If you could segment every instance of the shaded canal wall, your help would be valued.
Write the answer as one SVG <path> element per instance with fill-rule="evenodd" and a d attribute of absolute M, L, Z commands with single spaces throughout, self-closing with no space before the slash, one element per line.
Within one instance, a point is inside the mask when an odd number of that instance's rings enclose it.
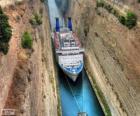
<path fill-rule="evenodd" d="M 85 54 L 86 60 L 85 67 L 89 75 L 91 82 L 94 82 L 93 86 L 97 87 L 99 90 L 99 95 L 102 96 L 100 100 L 104 102 L 103 97 L 107 101 L 103 106 L 108 113 L 108 109 L 106 103 L 110 106 L 109 107 L 113 116 L 138 116 L 140 111 L 139 109 L 140 105 L 140 101 L 139 98 L 140 94 L 139 85 L 139 78 L 140 72 L 138 67 L 139 61 L 135 60 L 140 58 L 139 51 L 138 53 L 139 47 L 137 39 L 138 37 L 139 26 L 134 29 L 130 30 L 120 24 L 116 18 L 112 14 L 108 13 L 105 9 L 100 9 L 98 13 L 96 6 L 96 0 L 73 0 L 71 11 L 71 15 L 73 19 L 74 24 L 74 28 L 80 37 L 85 49 Z M 136 55 L 132 56 L 132 53 Z"/>

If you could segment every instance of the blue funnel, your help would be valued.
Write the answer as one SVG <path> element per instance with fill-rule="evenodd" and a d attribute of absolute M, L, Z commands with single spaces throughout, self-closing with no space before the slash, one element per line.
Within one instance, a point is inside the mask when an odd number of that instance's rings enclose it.
<path fill-rule="evenodd" d="M 70 17 L 68 19 L 68 27 L 70 30 L 71 32 L 72 30 L 72 21 Z"/>
<path fill-rule="evenodd" d="M 60 32 L 60 29 L 59 18 L 56 18 L 56 27 L 55 28 L 56 32 Z"/>

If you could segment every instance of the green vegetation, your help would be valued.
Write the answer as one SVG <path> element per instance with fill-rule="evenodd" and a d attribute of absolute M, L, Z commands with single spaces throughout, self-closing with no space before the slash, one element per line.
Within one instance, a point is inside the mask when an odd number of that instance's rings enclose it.
<path fill-rule="evenodd" d="M 96 9 L 99 7 L 105 8 L 109 13 L 111 13 L 115 16 L 116 16 L 117 19 L 118 17 L 119 22 L 124 25 L 130 29 L 136 26 L 137 22 L 137 18 L 136 14 L 135 14 L 132 12 L 127 12 L 127 15 L 125 16 L 121 16 L 118 12 L 118 11 L 113 8 L 110 4 L 108 4 L 103 0 L 97 0 Z"/>
<path fill-rule="evenodd" d="M 31 49 L 33 44 L 33 41 L 30 33 L 26 32 L 23 33 L 25 34 L 23 34 L 21 43 L 23 48 L 26 48 Z"/>
<path fill-rule="evenodd" d="M 114 14 L 114 16 L 119 17 L 119 12 L 118 14 L 117 10 L 114 9 L 111 5 L 106 3 L 102 0 L 97 0 L 96 8 L 97 6 L 97 8 L 100 7 L 104 8 L 110 13 Z"/>
<path fill-rule="evenodd" d="M 102 104 L 104 108 L 103 109 L 103 110 L 105 114 L 105 116 L 112 116 L 110 109 L 105 98 L 103 93 L 97 84 L 95 78 L 91 76 L 91 75 L 88 71 L 88 75 L 92 77 L 93 86 L 96 94 L 98 98 Z"/>
<path fill-rule="evenodd" d="M 105 116 L 112 116 L 110 109 L 104 96 L 102 92 L 97 85 L 98 84 L 95 85 L 96 91 L 96 92 L 100 98 L 101 101 L 105 109 Z M 96 83 L 96 82 L 95 81 L 95 83 Z"/>
<path fill-rule="evenodd" d="M 136 27 L 137 21 L 137 16 L 133 13 L 131 12 L 127 12 L 127 13 L 126 17 L 122 16 L 119 17 L 119 19 L 120 23 L 126 26 L 130 29 L 134 27 L 135 25 Z"/>
<path fill-rule="evenodd" d="M 4 42 L 0 42 L 0 51 L 2 51 L 6 56 L 7 52 L 8 54 L 9 44 Z"/>
<path fill-rule="evenodd" d="M 16 0 L 15 3 L 16 5 L 20 5 L 24 2 L 22 1 L 18 1 Z"/>
<path fill-rule="evenodd" d="M 0 52 L 4 52 L 2 53 L 7 54 L 9 48 L 9 44 L 8 44 L 12 35 L 12 32 L 11 27 L 8 22 L 8 18 L 4 13 L 2 10 L 1 6 L 0 8 Z"/>
<path fill-rule="evenodd" d="M 125 22 L 126 20 L 124 16 L 121 16 L 118 18 L 120 23 L 124 25 L 125 25 Z"/>
<path fill-rule="evenodd" d="M 43 3 L 46 1 L 44 0 L 39 0 Z"/>
<path fill-rule="evenodd" d="M 102 0 L 97 0 L 96 7 L 99 8 L 97 7 L 102 7 L 106 9 L 109 13 L 113 13 L 114 11 L 113 7 L 110 5 L 106 3 Z"/>
<path fill-rule="evenodd" d="M 138 1 L 139 4 L 140 2 L 140 0 L 136 0 Z"/>
<path fill-rule="evenodd" d="M 39 14 L 35 13 L 29 21 L 31 25 L 35 26 L 43 24 L 42 23 L 42 16 Z"/>
<path fill-rule="evenodd" d="M 104 7 L 105 4 L 104 1 L 100 0 L 97 0 L 96 3 L 96 7 Z"/>
<path fill-rule="evenodd" d="M 126 19 L 125 24 L 129 29 L 134 28 L 132 27 L 136 26 L 137 22 L 137 16 L 132 12 L 127 12 L 127 15 L 125 19 Z"/>

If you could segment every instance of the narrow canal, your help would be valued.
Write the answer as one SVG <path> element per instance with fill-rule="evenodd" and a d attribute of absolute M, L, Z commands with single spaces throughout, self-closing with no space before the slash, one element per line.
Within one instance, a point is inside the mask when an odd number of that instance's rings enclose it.
<path fill-rule="evenodd" d="M 66 76 L 60 68 L 58 66 L 58 71 L 59 75 L 58 80 L 59 78 L 60 96 L 61 100 L 62 114 L 64 116 L 77 116 L 78 112 L 87 112 L 88 116 L 104 116 L 103 112 L 102 111 L 101 107 L 95 94 L 90 83 L 85 70 L 83 70 L 81 74 L 79 76 L 76 82 L 75 83 L 73 82 L 68 78 Z M 61 15 L 63 13 L 59 12 L 63 9 L 60 10 L 57 6 L 55 0 L 47 0 L 47 3 L 49 12 L 51 27 L 53 30 L 55 26 L 55 18 L 58 16 L 61 22 L 61 27 L 62 25 L 62 19 L 63 19 Z M 58 0 L 59 2 L 62 1 L 66 1 L 63 4 L 65 8 L 68 8 L 65 4 L 67 0 Z M 62 5 L 61 7 L 62 8 Z"/>

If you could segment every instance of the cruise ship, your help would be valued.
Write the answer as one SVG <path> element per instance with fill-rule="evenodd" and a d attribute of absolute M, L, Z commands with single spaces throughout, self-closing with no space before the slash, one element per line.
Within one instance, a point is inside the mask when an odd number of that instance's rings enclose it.
<path fill-rule="evenodd" d="M 73 32 L 72 27 L 72 23 L 71 18 L 68 18 L 67 22 L 67 26 L 61 27 L 60 26 L 59 18 L 56 18 L 56 26 L 54 31 L 52 35 L 54 45 L 55 49 L 55 53 L 56 55 L 57 61 L 60 67 L 67 76 L 75 82 L 77 78 L 81 71 L 82 71 L 84 62 L 83 61 L 83 57 L 84 49 L 83 49 L 79 40 L 75 33 Z"/>

